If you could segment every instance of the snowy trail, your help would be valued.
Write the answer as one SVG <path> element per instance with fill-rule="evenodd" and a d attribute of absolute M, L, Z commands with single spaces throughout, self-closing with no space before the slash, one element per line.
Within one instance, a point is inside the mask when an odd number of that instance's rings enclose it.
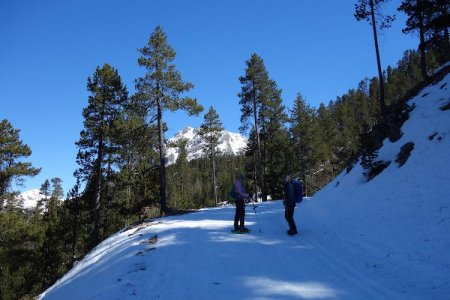
<path fill-rule="evenodd" d="M 318 229 L 309 227 L 308 223 L 313 223 L 307 216 L 303 216 L 303 203 L 296 211 L 299 235 L 283 239 L 284 247 L 274 247 L 271 251 L 274 263 L 278 265 L 284 265 L 286 274 L 293 273 L 288 269 L 292 268 L 297 277 L 291 278 L 292 285 L 298 286 L 305 286 L 303 296 L 300 292 L 297 296 L 316 298 L 370 299 L 398 299 L 399 295 L 386 287 L 384 282 L 380 282 L 374 278 L 368 277 L 366 267 L 361 268 L 361 262 L 357 253 L 349 254 L 346 242 L 329 236 Z M 275 238 L 286 231 L 286 223 L 283 217 L 283 208 L 277 203 L 272 205 L 278 206 L 278 220 L 266 234 Z M 307 290 L 308 285 L 322 288 Z"/>
<path fill-rule="evenodd" d="M 82 271 L 74 271 L 48 291 L 43 299 L 278 299 L 424 299 L 422 294 L 404 294 L 395 273 L 390 273 L 368 263 L 376 260 L 370 250 L 375 247 L 369 243 L 364 244 L 365 239 L 355 242 L 327 224 L 317 222 L 315 215 L 307 215 L 312 201 L 304 201 L 296 210 L 295 216 L 300 234 L 291 237 L 286 234 L 287 224 L 284 218 L 284 209 L 280 200 L 258 205 L 257 210 L 262 232 L 259 233 L 253 209 L 247 206 L 246 225 L 253 230 L 250 234 L 231 234 L 234 212 L 234 206 L 207 210 L 181 216 L 165 218 L 161 223 L 154 223 L 139 230 L 133 229 L 120 233 L 105 241 L 78 266 Z M 159 237 L 156 243 L 151 244 L 144 242 L 155 235 Z"/>

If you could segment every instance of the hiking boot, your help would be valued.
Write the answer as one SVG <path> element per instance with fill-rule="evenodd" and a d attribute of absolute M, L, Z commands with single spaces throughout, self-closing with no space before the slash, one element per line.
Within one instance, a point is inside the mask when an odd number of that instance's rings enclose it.
<path fill-rule="evenodd" d="M 244 227 L 243 227 L 238 230 L 241 232 L 249 232 L 249 229 Z"/>
<path fill-rule="evenodd" d="M 287 231 L 288 235 L 294 235 L 298 233 L 296 229 L 290 229 Z"/>

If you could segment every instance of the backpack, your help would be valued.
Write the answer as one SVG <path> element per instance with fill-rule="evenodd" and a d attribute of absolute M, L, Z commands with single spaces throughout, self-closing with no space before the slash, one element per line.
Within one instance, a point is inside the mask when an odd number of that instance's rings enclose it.
<path fill-rule="evenodd" d="M 292 183 L 294 187 L 294 198 L 296 203 L 298 203 L 302 202 L 303 198 L 303 194 L 302 189 L 303 189 L 302 184 L 302 182 L 296 179 L 294 179 L 293 178 Z"/>
<path fill-rule="evenodd" d="M 236 193 L 234 185 L 234 182 L 229 188 L 227 192 L 227 201 L 230 203 L 235 203 L 236 201 L 237 196 Z"/>

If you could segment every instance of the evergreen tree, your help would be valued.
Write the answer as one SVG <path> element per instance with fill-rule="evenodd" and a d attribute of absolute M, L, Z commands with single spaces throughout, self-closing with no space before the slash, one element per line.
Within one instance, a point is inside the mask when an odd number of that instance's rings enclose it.
<path fill-rule="evenodd" d="M 47 178 L 42 185 L 41 184 L 40 193 L 42 196 L 41 200 L 38 201 L 38 207 L 44 206 L 46 209 L 48 205 L 48 198 L 49 198 L 51 193 L 50 191 L 51 187 L 50 182 Z"/>
<path fill-rule="evenodd" d="M 446 62 L 449 58 L 449 54 L 450 46 L 448 29 L 449 25 L 448 18 L 450 6 L 450 2 L 447 0 L 409 0 L 407 1 L 402 1 L 402 5 L 397 9 L 404 12 L 408 17 L 406 22 L 406 26 L 402 31 L 407 34 L 408 33 L 418 31 L 419 35 L 420 66 L 423 80 L 424 79 L 428 78 L 429 67 L 427 66 L 426 49 L 435 49 L 444 57 L 441 61 L 441 63 Z"/>
<path fill-rule="evenodd" d="M 163 124 L 163 110 L 176 111 L 180 109 L 187 111 L 189 115 L 196 115 L 202 111 L 203 107 L 197 103 L 196 99 L 186 97 L 180 98 L 181 94 L 190 90 L 193 86 L 193 84 L 183 81 L 180 74 L 172 63 L 176 55 L 174 50 L 167 42 L 167 38 L 161 27 L 157 26 L 150 38 L 147 45 L 138 51 L 142 54 L 138 60 L 138 64 L 147 70 L 145 76 L 136 80 L 136 98 L 142 102 L 148 114 L 152 111 L 156 111 L 156 119 L 158 126 L 160 169 L 160 194 L 161 214 L 167 213 L 167 186 L 165 152 Z"/>
<path fill-rule="evenodd" d="M 23 212 L 18 211 L 2 211 L 0 214 L 0 230 L 1 234 L 0 253 L 0 299 L 10 300 L 17 299 L 30 299 L 35 295 L 42 291 L 42 274 L 40 268 L 40 251 L 44 238 L 44 227 L 38 222 L 31 222 Z"/>
<path fill-rule="evenodd" d="M 216 155 L 219 139 L 223 130 L 223 126 L 215 109 L 211 106 L 208 112 L 204 117 L 204 121 L 200 128 L 199 134 L 206 143 L 204 147 L 204 150 L 208 155 L 211 161 L 211 168 L 213 181 L 212 185 L 213 197 L 215 205 L 217 205 L 217 193 L 216 170 L 215 155 Z"/>
<path fill-rule="evenodd" d="M 263 59 L 254 53 L 246 63 L 245 77 L 244 75 L 239 78 L 241 85 L 241 91 L 238 95 L 240 98 L 239 104 L 241 105 L 241 132 L 245 132 L 249 129 L 250 119 L 253 119 L 253 130 L 255 131 L 256 145 L 256 170 L 259 187 L 262 189 L 263 202 L 267 200 L 267 190 L 264 178 L 264 170 L 260 132 L 262 126 L 260 117 L 261 115 L 261 111 L 271 93 L 271 82 L 264 64 Z"/>
<path fill-rule="evenodd" d="M 401 5 L 397 10 L 402 11 L 408 16 L 406 23 L 406 27 L 402 31 L 406 33 L 417 30 L 419 31 L 419 37 L 420 62 L 422 77 L 424 79 L 428 78 L 426 63 L 425 53 L 426 47 L 425 35 L 427 30 L 427 25 L 430 21 L 431 16 L 430 15 L 431 1 L 427 0 L 410 0 L 406 1 L 402 1 Z"/>
<path fill-rule="evenodd" d="M 153 125 L 147 126 L 144 115 L 139 107 L 134 106 L 138 104 L 132 98 L 132 104 L 127 110 L 126 114 L 117 120 L 116 127 L 120 133 L 115 138 L 119 153 L 118 166 L 119 170 L 115 178 L 114 185 L 113 201 L 121 212 L 123 220 L 117 219 L 117 221 L 123 223 L 115 225 L 122 227 L 136 221 L 139 213 L 144 207 L 151 207 L 155 209 L 159 202 L 158 168 L 159 162 L 159 157 L 157 148 L 158 140 L 157 127 Z"/>
<path fill-rule="evenodd" d="M 334 157 L 331 149 L 337 135 L 335 127 L 330 112 L 322 102 L 317 111 L 317 117 L 313 127 L 314 134 L 312 142 L 314 151 L 313 152 L 313 160 L 315 163 L 315 167 L 311 174 L 305 174 L 304 182 L 305 193 L 312 193 L 319 189 L 330 181 L 335 177 L 335 171 L 333 168 L 333 163 Z"/>
<path fill-rule="evenodd" d="M 380 31 L 381 29 L 390 27 L 390 23 L 395 19 L 395 16 L 386 16 L 379 13 L 380 9 L 382 3 L 388 2 L 390 0 L 358 0 L 357 4 L 355 4 L 355 13 L 354 15 L 357 21 L 365 20 L 369 22 L 372 26 L 374 40 L 376 53 L 378 72 L 379 81 L 380 85 L 380 99 L 381 111 L 384 113 L 385 109 L 384 80 L 382 71 L 381 62 L 379 51 L 377 31 L 377 24 L 379 24 Z"/>
<path fill-rule="evenodd" d="M 263 149 L 263 158 L 265 169 L 265 181 L 267 184 L 267 189 L 272 198 L 280 199 L 284 194 L 282 179 L 286 172 L 285 165 L 289 143 L 289 138 L 285 123 L 289 120 L 285 112 L 285 108 L 282 104 L 281 91 L 277 86 L 276 81 L 270 80 L 269 87 L 269 96 L 263 104 L 260 113 L 261 132 Z"/>
<path fill-rule="evenodd" d="M 450 60 L 450 38 L 449 34 L 450 20 L 450 0 L 432 0 L 432 15 L 431 19 L 430 26 L 431 31 L 429 41 L 430 39 L 431 49 L 437 51 L 439 55 L 439 64 L 443 64 Z"/>
<path fill-rule="evenodd" d="M 36 176 L 42 169 L 33 167 L 31 163 L 27 162 L 22 162 L 21 159 L 30 156 L 32 152 L 29 146 L 23 143 L 19 136 L 20 130 L 14 129 L 11 124 L 7 119 L 3 119 L 0 123 L 0 212 L 4 207 L 5 198 L 11 205 L 12 208 L 14 205 L 14 193 L 9 192 L 13 181 L 20 186 L 23 182 L 25 176 Z"/>
<path fill-rule="evenodd" d="M 103 179 L 105 176 L 105 166 L 110 155 L 116 154 L 117 151 L 111 142 L 114 131 L 113 122 L 123 113 L 128 101 L 128 95 L 126 87 L 123 84 L 117 71 L 106 63 L 102 68 L 97 67 L 93 77 L 88 77 L 88 82 L 87 86 L 88 90 L 91 94 L 88 100 L 88 106 L 83 109 L 84 127 L 80 134 L 80 139 L 76 144 L 80 150 L 77 157 L 77 161 L 80 166 L 79 172 L 83 177 L 84 180 L 88 180 L 93 187 L 94 191 L 92 245 L 96 245 L 100 239 L 100 216 Z"/>
<path fill-rule="evenodd" d="M 63 196 L 62 181 L 59 177 L 51 179 L 52 187 L 51 195 L 49 199 L 43 219 L 43 221 L 45 228 L 45 239 L 41 251 L 43 267 L 42 273 L 44 286 L 49 286 L 55 282 L 65 271 L 64 260 L 64 242 L 60 238 L 60 222 L 58 210 L 60 205 L 60 200 Z"/>
<path fill-rule="evenodd" d="M 75 172 L 76 183 L 68 193 L 67 199 L 63 202 L 61 211 L 60 226 L 63 235 L 58 237 L 67 243 L 67 256 L 69 257 L 67 263 L 68 268 L 72 267 L 74 263 L 78 260 L 88 251 L 89 237 L 86 233 L 89 231 L 82 229 L 86 229 L 89 222 L 86 205 L 82 198 L 81 189 L 81 180 L 79 174 Z"/>
<path fill-rule="evenodd" d="M 293 150 L 293 157 L 292 162 L 290 165 L 291 173 L 300 177 L 305 184 L 305 188 L 309 188 L 312 184 L 309 180 L 309 178 L 315 171 L 316 164 L 315 157 L 318 145 L 315 142 L 315 137 L 321 134 L 318 132 L 316 111 L 311 106 L 307 104 L 302 95 L 298 93 L 291 112 L 291 126 L 290 130 L 291 142 Z"/>
<path fill-rule="evenodd" d="M 50 187 L 51 189 L 50 183 L 48 179 L 47 178 L 41 186 L 40 191 L 40 192 L 42 195 L 47 197 L 50 196 Z"/>
<path fill-rule="evenodd" d="M 172 204 L 174 208 L 179 209 L 188 209 L 197 206 L 191 201 L 192 195 L 190 192 L 189 186 L 191 182 L 190 170 L 188 161 L 187 157 L 188 157 L 187 147 L 188 139 L 181 139 L 176 142 L 178 143 L 169 146 L 174 147 L 178 149 L 178 156 L 171 176 L 173 179 L 171 191 L 171 198 L 173 202 Z"/>

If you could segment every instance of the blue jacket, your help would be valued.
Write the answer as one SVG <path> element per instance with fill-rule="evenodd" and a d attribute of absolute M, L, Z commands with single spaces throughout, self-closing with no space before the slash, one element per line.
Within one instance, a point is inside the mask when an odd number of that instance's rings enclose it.
<path fill-rule="evenodd" d="M 295 188 L 292 182 L 290 181 L 288 182 L 286 182 L 284 188 L 284 204 L 285 206 L 294 207 L 296 206 L 295 195 Z"/>

